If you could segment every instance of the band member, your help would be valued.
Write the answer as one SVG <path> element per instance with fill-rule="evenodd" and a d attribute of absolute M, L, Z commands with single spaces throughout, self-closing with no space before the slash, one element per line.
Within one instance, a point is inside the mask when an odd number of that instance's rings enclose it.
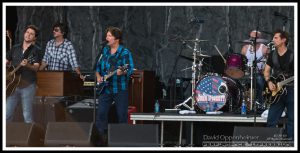
<path fill-rule="evenodd" d="M 250 41 L 254 41 L 256 37 L 256 47 L 254 50 L 254 44 L 251 43 L 249 44 L 244 45 L 241 51 L 241 55 L 242 54 L 246 57 L 248 62 L 247 63 L 249 74 L 254 63 L 253 62 L 255 58 L 255 51 L 256 53 L 256 59 L 257 63 L 256 66 L 256 70 L 252 70 L 254 71 L 252 72 L 256 74 L 256 89 L 255 93 L 256 97 L 255 99 L 262 107 L 264 102 L 263 99 L 263 91 L 265 88 L 265 84 L 263 76 L 263 69 L 265 65 L 266 55 L 267 57 L 268 50 L 267 46 L 263 44 L 260 40 L 262 40 L 261 37 L 261 32 L 254 30 L 253 29 L 250 33 Z"/>
<path fill-rule="evenodd" d="M 40 51 L 38 47 L 33 44 L 37 38 L 39 33 L 39 29 L 34 25 L 30 25 L 25 28 L 23 42 L 19 44 L 13 46 L 11 50 L 7 52 L 6 60 L 6 64 L 12 66 L 7 70 L 6 87 L 6 93 L 7 97 L 6 102 L 6 121 L 12 121 L 14 112 L 18 102 L 22 103 L 23 114 L 24 120 L 27 124 L 33 122 L 32 109 L 32 103 L 33 103 L 36 91 L 36 71 L 38 70 L 40 61 L 38 55 Z M 14 74 L 14 70 L 17 70 Z"/>
<path fill-rule="evenodd" d="M 58 22 L 53 25 L 53 37 L 55 38 L 47 42 L 46 50 L 44 55 L 43 58 L 42 63 L 39 69 L 43 71 L 46 67 L 48 71 L 49 70 L 60 70 L 64 71 L 75 70 L 79 77 L 84 80 L 84 76 L 82 75 L 79 67 L 75 50 L 71 42 L 71 41 L 66 38 L 67 37 L 68 29 L 66 25 Z"/>
<path fill-rule="evenodd" d="M 282 30 L 278 30 L 274 32 L 273 40 L 276 50 L 271 53 L 268 57 L 266 65 L 264 71 L 264 77 L 269 89 L 273 92 L 279 89 L 279 86 L 276 86 L 276 83 L 272 81 L 271 76 L 276 78 L 282 75 L 288 78 L 294 75 L 294 55 L 291 49 L 287 49 L 287 45 L 289 41 L 288 33 Z M 284 111 L 285 107 L 287 108 L 287 115 L 288 119 L 287 128 L 287 137 L 293 139 L 294 137 L 294 87 L 293 82 L 282 87 L 287 91 L 280 96 L 278 101 L 271 104 L 268 115 L 267 124 L 268 127 L 276 127 L 283 111 Z M 271 72 L 272 69 L 272 74 Z"/>
<path fill-rule="evenodd" d="M 102 51 L 102 57 L 97 64 L 96 70 L 97 82 L 103 85 L 103 90 L 100 89 L 99 101 L 96 118 L 96 126 L 102 138 L 102 145 L 106 143 L 106 135 L 108 123 L 108 115 L 109 109 L 113 101 L 115 102 L 116 109 L 119 123 L 127 123 L 128 103 L 129 98 L 128 93 L 128 83 L 134 67 L 133 60 L 131 53 L 128 49 L 123 46 L 122 39 L 122 33 L 120 29 L 116 27 L 110 27 L 105 30 L 107 44 Z M 108 76 L 108 74 L 114 74 L 108 79 L 106 84 L 103 83 L 104 78 Z M 127 65 L 127 67 L 123 68 Z M 112 72 L 116 72 L 115 74 Z"/>

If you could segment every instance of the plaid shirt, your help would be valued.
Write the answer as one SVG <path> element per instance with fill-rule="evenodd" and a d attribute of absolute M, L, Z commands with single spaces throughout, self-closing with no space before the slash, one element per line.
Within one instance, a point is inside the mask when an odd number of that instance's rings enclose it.
<path fill-rule="evenodd" d="M 77 60 L 75 50 L 70 40 L 64 39 L 64 42 L 58 46 L 55 46 L 55 40 L 53 39 L 49 41 L 48 42 L 46 48 L 45 54 L 42 60 L 48 64 L 48 70 L 61 70 L 66 71 L 74 69 L 78 67 L 79 67 Z"/>
<path fill-rule="evenodd" d="M 128 85 L 129 79 L 131 75 L 133 72 L 134 65 L 133 63 L 133 59 L 130 51 L 122 45 L 119 45 L 119 46 L 115 54 L 111 54 L 110 51 L 110 47 L 106 45 L 103 49 L 103 55 L 101 59 L 97 64 L 96 72 L 97 72 L 102 76 L 104 76 L 108 74 L 108 72 L 112 72 L 116 70 L 119 66 L 123 66 L 128 63 L 128 67 L 127 74 L 118 76 L 117 74 L 114 74 L 111 78 L 107 80 L 108 82 L 107 86 L 104 89 L 104 93 L 110 94 L 111 93 L 117 93 L 121 90 L 126 90 L 128 89 Z"/>

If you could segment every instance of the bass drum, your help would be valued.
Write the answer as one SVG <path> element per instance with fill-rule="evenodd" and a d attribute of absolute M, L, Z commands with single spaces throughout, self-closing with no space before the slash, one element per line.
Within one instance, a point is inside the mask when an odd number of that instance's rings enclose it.
<path fill-rule="evenodd" d="M 235 110 L 240 108 L 241 105 L 242 93 L 241 89 L 233 79 L 226 77 L 222 77 L 217 74 L 210 74 L 205 76 L 201 79 L 201 80 L 197 82 L 195 91 L 194 92 L 195 107 L 197 107 L 202 110 L 206 112 L 210 111 L 217 111 L 230 112 L 235 111 Z"/>

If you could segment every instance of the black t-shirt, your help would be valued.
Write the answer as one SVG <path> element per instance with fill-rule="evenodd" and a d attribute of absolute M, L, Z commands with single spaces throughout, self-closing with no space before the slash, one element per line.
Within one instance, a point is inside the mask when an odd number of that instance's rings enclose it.
<path fill-rule="evenodd" d="M 34 63 L 39 63 L 41 62 L 41 58 L 39 56 L 39 52 L 41 52 L 40 48 L 35 45 L 30 46 L 23 54 L 22 43 L 20 44 L 14 45 L 10 51 L 7 51 L 6 59 L 10 61 L 13 66 L 16 67 L 20 64 L 23 59 L 28 59 L 29 63 L 33 64 Z M 21 74 L 21 82 L 19 83 L 19 87 L 25 87 L 30 84 L 34 83 L 36 80 L 36 72 L 26 67 L 22 67 L 15 73 L 17 74 Z M 27 55 L 26 56 L 26 57 L 23 56 Z"/>
<path fill-rule="evenodd" d="M 276 69 L 277 70 L 275 66 L 274 65 L 273 58 L 273 54 L 277 54 L 278 58 L 279 65 L 280 67 L 280 71 L 281 71 L 285 74 L 283 75 L 289 76 L 293 76 L 294 74 L 294 58 L 292 53 L 291 50 L 286 50 L 288 51 L 281 56 L 280 56 L 277 51 L 278 50 L 274 51 L 270 54 L 269 54 L 268 58 L 267 63 L 272 69 Z M 292 55 L 292 60 L 290 60 L 290 59 Z"/>

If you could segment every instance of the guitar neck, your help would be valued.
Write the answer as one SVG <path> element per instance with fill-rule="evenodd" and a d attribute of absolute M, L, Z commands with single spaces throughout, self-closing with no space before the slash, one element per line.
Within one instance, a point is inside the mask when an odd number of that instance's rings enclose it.
<path fill-rule="evenodd" d="M 114 71 L 110 73 L 104 77 L 104 81 L 105 81 L 115 74 L 116 72 L 117 74 L 117 70 Z"/>
<path fill-rule="evenodd" d="M 105 81 L 115 74 L 116 74 L 118 69 L 115 70 L 104 77 L 104 81 Z M 129 64 L 125 64 L 124 67 L 123 65 L 121 69 L 125 69 L 123 70 L 127 69 L 128 65 Z"/>
<path fill-rule="evenodd" d="M 21 64 L 19 64 L 13 71 L 12 70 L 10 74 L 14 74 L 21 66 Z"/>
<path fill-rule="evenodd" d="M 280 86 L 282 86 L 294 80 L 294 76 L 293 76 L 289 78 L 280 82 L 279 83 Z"/>

